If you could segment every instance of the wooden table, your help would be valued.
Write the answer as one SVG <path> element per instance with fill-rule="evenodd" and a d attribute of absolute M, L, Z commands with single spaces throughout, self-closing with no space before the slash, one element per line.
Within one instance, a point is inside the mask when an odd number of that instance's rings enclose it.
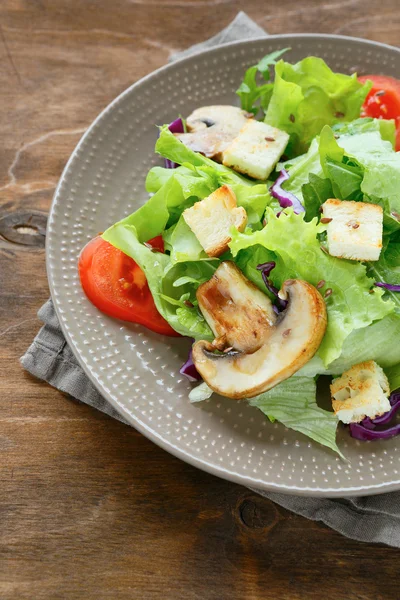
<path fill-rule="evenodd" d="M 327 528 L 294 515 L 243 488 L 197 470 L 167 454 L 132 429 L 74 401 L 23 372 L 18 361 L 39 328 L 36 312 L 48 296 L 42 228 L 59 175 L 82 133 L 103 107 L 133 82 L 166 62 L 170 54 L 217 33 L 244 5 L 248 14 L 271 33 L 314 31 L 355 35 L 393 44 L 399 43 L 400 19 L 397 0 L 333 0 L 322 3 L 318 0 L 247 0 L 246 4 L 233 0 L 2 0 L 0 7 L 1 96 L 0 217 L 9 215 L 7 236 L 15 241 L 0 240 L 0 597 L 5 600 L 76 599 L 260 600 L 265 599 L 396 599 L 400 594 L 397 581 L 400 551 L 351 541 Z M 29 217 L 40 233 L 19 226 L 28 225 Z"/>

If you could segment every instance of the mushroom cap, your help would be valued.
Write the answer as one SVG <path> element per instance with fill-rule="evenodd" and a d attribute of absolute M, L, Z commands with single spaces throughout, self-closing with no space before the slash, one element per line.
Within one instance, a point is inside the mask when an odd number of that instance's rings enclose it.
<path fill-rule="evenodd" d="M 275 322 L 277 317 L 269 297 L 248 280 L 232 261 L 222 261 L 212 278 L 199 286 L 196 294 L 200 309 L 216 338 L 221 338 L 225 336 L 226 343 L 225 347 L 234 347 L 237 351 L 249 353 L 254 352 L 260 348 L 269 332 L 270 328 Z"/>
<path fill-rule="evenodd" d="M 222 153 L 239 133 L 242 127 L 254 116 L 235 106 L 223 105 L 215 105 L 202 107 L 193 111 L 186 120 L 186 124 L 188 133 L 176 134 L 179 139 L 188 147 L 194 151 L 199 152 L 218 161 L 222 161 Z"/>
<path fill-rule="evenodd" d="M 308 362 L 317 351 L 325 333 L 327 324 L 326 305 L 321 295 L 315 287 L 303 280 L 286 280 L 283 285 L 280 294 L 282 298 L 288 299 L 288 306 L 278 317 L 275 323 L 269 326 L 259 349 L 252 353 L 241 352 L 234 350 L 223 353 L 216 354 L 214 344 L 204 341 L 197 341 L 193 347 L 193 362 L 206 383 L 217 393 L 235 399 L 250 398 L 268 390 L 291 376 Z"/>

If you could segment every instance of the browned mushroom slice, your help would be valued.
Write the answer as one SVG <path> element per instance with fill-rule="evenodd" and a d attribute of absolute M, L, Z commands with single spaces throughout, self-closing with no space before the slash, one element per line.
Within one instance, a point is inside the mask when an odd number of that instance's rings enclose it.
<path fill-rule="evenodd" d="M 222 395 L 236 399 L 253 397 L 272 388 L 295 373 L 309 361 L 318 349 L 325 333 L 327 322 L 325 302 L 316 288 L 307 282 L 300 280 L 289 280 L 284 283 L 280 293 L 281 297 L 288 300 L 288 307 L 278 316 L 272 316 L 267 306 L 261 307 L 251 300 L 250 293 L 245 302 L 235 302 L 236 294 L 245 299 L 234 274 L 229 285 L 229 295 L 223 285 L 221 298 L 216 295 L 212 304 L 203 310 L 209 296 L 209 289 L 200 286 L 198 292 L 199 305 L 207 321 L 217 336 L 221 336 L 229 351 L 215 353 L 216 345 L 202 340 L 193 345 L 193 360 L 198 371 L 211 389 Z M 251 323 L 262 314 L 265 320 L 259 319 L 256 328 L 251 329 Z M 252 331 L 259 331 L 258 335 L 251 344 Z M 223 263 L 217 270 L 214 277 L 218 275 Z M 241 274 L 242 278 L 250 284 Z"/>
<path fill-rule="evenodd" d="M 265 338 L 269 333 L 270 328 L 275 322 L 277 317 L 269 297 L 246 278 L 233 262 L 223 261 L 211 279 L 199 286 L 197 293 L 199 307 L 203 315 L 217 339 L 225 336 L 226 347 L 232 347 L 238 351 L 250 353 L 256 351 L 263 343 Z"/>
<path fill-rule="evenodd" d="M 197 109 L 187 118 L 186 123 L 188 133 L 180 134 L 176 134 L 179 139 L 188 147 L 194 151 L 199 152 L 219 162 L 222 162 L 222 153 L 239 133 L 243 126 L 248 122 L 253 116 L 237 107 L 226 105 L 217 105 L 202 107 Z"/>

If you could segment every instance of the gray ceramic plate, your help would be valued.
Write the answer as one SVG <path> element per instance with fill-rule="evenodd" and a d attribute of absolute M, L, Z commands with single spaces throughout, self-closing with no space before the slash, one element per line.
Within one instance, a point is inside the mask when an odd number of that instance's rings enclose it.
<path fill-rule="evenodd" d="M 293 62 L 309 55 L 316 55 L 325 59 L 333 69 L 344 72 L 379 73 L 400 77 L 400 50 L 371 42 L 337 36 L 317 35 L 281 35 L 259 40 L 224 45 L 164 67 L 135 84 L 110 104 L 89 129 L 74 152 L 62 176 L 55 195 L 48 226 L 47 247 L 47 266 L 53 300 L 65 335 L 74 353 L 92 381 L 104 396 L 133 426 L 166 450 L 188 462 L 221 477 L 252 487 L 289 493 L 318 496 L 337 496 L 378 493 L 400 488 L 400 437 L 385 442 L 361 443 L 351 439 L 345 431 L 339 431 L 339 445 L 350 462 L 346 463 L 329 451 L 279 424 L 269 423 L 259 411 L 244 403 L 218 398 L 194 406 L 189 403 L 188 396 L 191 386 L 178 372 L 187 354 L 188 341 L 161 337 L 139 326 L 122 324 L 101 314 L 86 298 L 81 289 L 77 272 L 77 260 L 80 250 L 88 240 L 117 220 L 139 207 L 147 198 L 144 183 L 147 170 L 158 162 L 153 150 L 157 135 L 155 124 L 170 122 L 179 114 L 186 115 L 196 107 L 207 104 L 237 103 L 235 92 L 246 69 L 269 51 L 291 46 L 287 59 Z"/>

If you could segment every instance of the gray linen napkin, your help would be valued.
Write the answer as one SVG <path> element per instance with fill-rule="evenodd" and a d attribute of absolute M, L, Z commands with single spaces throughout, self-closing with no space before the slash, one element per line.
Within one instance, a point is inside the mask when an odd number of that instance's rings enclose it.
<path fill-rule="evenodd" d="M 365 542 L 379 542 L 400 548 L 400 493 L 390 493 L 376 496 L 352 498 L 334 499 L 306 498 L 253 490 L 284 507 L 307 518 L 320 521 L 348 537 Z M 45 323 L 30 347 L 21 359 L 22 366 L 33 375 L 75 398 L 96 408 L 121 421 L 127 423 L 99 393 L 87 378 L 67 344 L 62 333 L 51 299 L 39 311 L 38 316 Z M 217 45 L 231 41 L 267 36 L 265 32 L 244 13 L 240 12 L 231 24 L 214 37 L 183 52 L 173 58 L 180 58 Z"/>

